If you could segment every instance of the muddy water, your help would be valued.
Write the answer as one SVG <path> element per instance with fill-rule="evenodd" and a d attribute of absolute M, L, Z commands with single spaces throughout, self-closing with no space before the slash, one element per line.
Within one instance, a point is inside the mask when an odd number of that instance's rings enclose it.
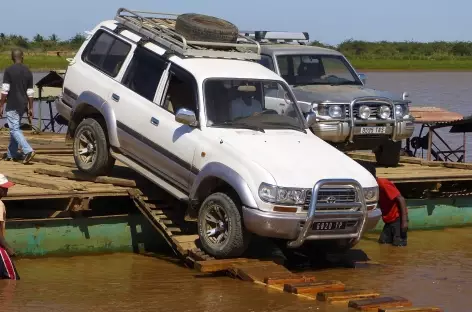
<path fill-rule="evenodd" d="M 15 283 L 0 281 L 0 295 L 1 311 L 41 312 L 46 311 L 192 311 L 226 311 L 231 312 L 254 311 L 298 311 L 302 310 L 340 312 L 348 311 L 344 306 L 331 307 L 270 290 L 260 286 L 235 280 L 225 276 L 217 277 L 205 277 L 170 261 L 129 254 L 115 254 L 111 255 L 67 258 L 21 259 L 16 262 L 22 280 Z M 379 246 L 376 242 L 377 235 L 369 235 L 359 245 L 373 260 L 380 262 L 381 266 L 358 269 L 337 269 L 322 270 L 317 273 L 318 279 L 338 279 L 346 283 L 348 287 L 358 287 L 378 290 L 384 294 L 404 296 L 417 305 L 437 305 L 449 312 L 463 312 L 469 310 L 472 281 L 472 250 L 469 245 L 472 240 L 472 229 L 451 229 L 442 231 L 410 232 L 408 248 L 396 248 L 389 246 Z"/>

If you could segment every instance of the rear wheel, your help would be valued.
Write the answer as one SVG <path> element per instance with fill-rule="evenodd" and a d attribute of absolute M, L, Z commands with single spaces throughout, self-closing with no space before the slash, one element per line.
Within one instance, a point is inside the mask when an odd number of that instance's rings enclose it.
<path fill-rule="evenodd" d="M 251 234 L 244 228 L 241 211 L 237 206 L 234 200 L 224 193 L 214 193 L 207 197 L 200 208 L 198 218 L 198 232 L 203 249 L 209 254 L 217 258 L 229 258 L 241 256 L 246 250 L 250 242 Z"/>
<path fill-rule="evenodd" d="M 116 160 L 110 155 L 108 141 L 104 127 L 99 121 L 93 118 L 86 118 L 80 123 L 75 132 L 73 145 L 74 159 L 78 169 L 88 174 L 96 176 L 109 174 L 113 167 Z"/>
<path fill-rule="evenodd" d="M 396 142 L 390 141 L 387 141 L 377 149 L 375 151 L 376 160 L 377 164 L 382 166 L 393 167 L 397 166 L 400 160 L 401 145 L 401 141 Z"/>

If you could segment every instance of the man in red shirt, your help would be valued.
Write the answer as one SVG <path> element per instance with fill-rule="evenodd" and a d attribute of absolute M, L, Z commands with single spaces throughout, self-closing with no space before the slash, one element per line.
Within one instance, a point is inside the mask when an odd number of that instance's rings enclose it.
<path fill-rule="evenodd" d="M 393 183 L 387 179 L 383 178 L 378 178 L 376 175 L 376 170 L 375 166 L 366 164 L 364 165 L 376 179 L 379 186 L 379 205 L 382 212 L 382 218 L 385 224 L 379 239 L 379 244 L 391 244 L 394 246 L 407 246 L 408 217 L 408 211 L 404 197 L 400 193 L 399 191 Z"/>

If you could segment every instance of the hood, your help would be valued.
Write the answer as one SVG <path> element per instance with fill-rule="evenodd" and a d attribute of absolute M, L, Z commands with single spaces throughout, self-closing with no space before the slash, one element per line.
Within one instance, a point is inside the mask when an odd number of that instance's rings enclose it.
<path fill-rule="evenodd" d="M 322 179 L 355 179 L 364 187 L 377 186 L 376 180 L 367 170 L 355 161 L 311 133 L 305 134 L 293 131 L 266 130 L 266 133 L 247 131 L 232 131 L 221 136 L 224 143 L 229 145 L 246 161 L 253 161 L 271 174 L 279 186 L 309 188 L 313 187 L 316 182 Z"/>
<path fill-rule="evenodd" d="M 396 95 L 390 92 L 377 90 L 365 87 L 366 86 L 350 85 L 333 86 L 331 85 L 307 85 L 303 86 L 296 86 L 292 87 L 297 100 L 301 101 L 312 102 L 314 101 L 319 103 L 327 101 L 342 103 L 349 103 L 354 99 L 360 97 L 367 97 L 371 96 L 384 97 L 388 98 L 394 101 L 403 101 L 402 95 Z"/>

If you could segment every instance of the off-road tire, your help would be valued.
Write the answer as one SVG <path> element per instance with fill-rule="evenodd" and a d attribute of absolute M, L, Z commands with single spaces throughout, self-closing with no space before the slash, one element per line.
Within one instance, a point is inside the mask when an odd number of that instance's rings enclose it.
<path fill-rule="evenodd" d="M 74 160 L 78 169 L 86 173 L 94 176 L 107 175 L 111 172 L 115 163 L 115 159 L 110 154 L 109 150 L 110 146 L 105 129 L 104 122 L 93 118 L 85 118 L 78 126 L 75 132 L 74 137 L 73 146 Z M 96 157 L 89 163 L 85 163 L 81 158 L 79 154 L 80 144 L 80 136 L 86 131 L 90 132 L 95 140 Z"/>
<path fill-rule="evenodd" d="M 375 155 L 377 164 L 381 166 L 392 167 L 396 167 L 400 160 L 401 145 L 401 141 L 395 142 L 391 141 L 387 141 L 377 149 L 375 151 Z"/>
<path fill-rule="evenodd" d="M 244 227 L 241 211 L 231 197 L 223 193 L 214 193 L 209 195 L 202 204 L 198 214 L 198 232 L 201 244 L 205 252 L 216 258 L 232 258 L 241 256 L 247 249 L 251 239 L 251 234 Z M 218 204 L 224 211 L 228 218 L 228 238 L 224 243 L 218 246 L 218 245 L 210 241 L 206 233 L 206 229 L 204 227 L 204 218 L 211 208 L 211 204 Z"/>
<path fill-rule="evenodd" d="M 233 43 L 237 42 L 239 31 L 235 25 L 223 19 L 205 15 L 190 13 L 177 16 L 175 27 L 176 32 L 180 34 L 189 40 L 198 41 L 216 42 Z"/>

